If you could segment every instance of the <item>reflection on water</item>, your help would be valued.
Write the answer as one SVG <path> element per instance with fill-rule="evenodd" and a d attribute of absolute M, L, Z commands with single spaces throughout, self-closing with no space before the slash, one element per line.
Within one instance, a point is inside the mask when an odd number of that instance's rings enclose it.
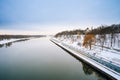
<path fill-rule="evenodd" d="M 30 39 L 19 39 L 21 40 L 12 41 L 14 42 L 9 42 L 4 44 L 0 44 L 0 48 L 5 47 L 7 48 L 11 46 L 13 43 L 26 41 Z"/>
<path fill-rule="evenodd" d="M 106 76 L 98 72 L 98 71 L 92 68 L 91 66 L 86 63 L 85 63 L 73 55 L 70 52 L 66 51 L 67 52 L 82 64 L 82 68 L 85 74 L 89 76 L 91 75 L 95 75 L 97 77 L 97 80 L 112 80 Z M 89 79 L 89 80 L 94 80 L 94 79 Z M 86 80 L 86 79 L 82 79 L 82 80 Z M 102 76 L 101 76 L 102 75 Z M 80 79 L 81 80 L 81 79 Z M 96 79 L 95 79 L 96 80 Z"/>
<path fill-rule="evenodd" d="M 4 47 L 4 44 L 0 44 L 0 48 Z"/>
<path fill-rule="evenodd" d="M 82 62 L 83 68 L 83 70 L 86 75 L 90 75 L 95 74 L 97 76 L 98 80 L 107 80 L 105 79 L 104 79 L 100 76 L 103 75 L 99 73 L 87 64 Z M 104 77 L 105 77 L 105 76 L 104 75 Z M 109 80 L 110 80 L 110 79 L 109 78 Z"/>
<path fill-rule="evenodd" d="M 79 61 L 62 49 L 54 44 L 55 43 L 50 42 L 48 38 L 40 38 L 38 39 L 32 39 L 26 42 L 27 43 L 21 43 L 23 42 L 14 45 L 9 48 L 0 48 L 0 80 L 106 80 L 108 79 L 98 72 L 84 63 L 80 61 Z M 12 44 L 7 44 L 10 45 Z M 109 78 L 108 80 L 110 80 Z"/>
<path fill-rule="evenodd" d="M 86 65 L 88 64 L 82 63 L 83 67 L 83 70 L 86 75 L 90 75 L 93 74 L 93 70 L 94 69 L 90 68 L 90 66 Z"/>

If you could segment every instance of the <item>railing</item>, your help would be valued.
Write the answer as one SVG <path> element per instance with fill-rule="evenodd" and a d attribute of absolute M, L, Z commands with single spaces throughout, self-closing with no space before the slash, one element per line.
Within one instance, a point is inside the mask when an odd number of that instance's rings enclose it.
<path fill-rule="evenodd" d="M 64 43 L 62 43 L 62 45 L 67 47 L 80 53 L 98 62 L 99 63 L 100 63 L 105 66 L 106 66 L 111 69 L 119 73 L 120 73 L 120 64 L 118 64 L 109 60 L 102 57 L 96 56 L 98 55 L 92 54 L 86 53 L 86 52 L 81 50 L 78 48 L 68 45 Z"/>

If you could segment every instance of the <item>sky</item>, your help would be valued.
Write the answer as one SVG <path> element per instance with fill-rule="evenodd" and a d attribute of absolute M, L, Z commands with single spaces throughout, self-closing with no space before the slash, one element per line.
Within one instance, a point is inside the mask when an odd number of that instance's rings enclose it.
<path fill-rule="evenodd" d="M 54 34 L 61 31 L 65 30 L 80 29 L 84 29 L 88 27 L 97 27 L 101 25 L 105 25 L 118 24 L 120 23 L 120 0 L 0 0 L 0 33 L 16 34 Z"/>

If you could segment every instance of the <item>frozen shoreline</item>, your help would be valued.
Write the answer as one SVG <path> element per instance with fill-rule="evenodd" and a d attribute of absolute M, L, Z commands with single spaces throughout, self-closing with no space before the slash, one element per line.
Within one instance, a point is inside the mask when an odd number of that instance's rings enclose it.
<path fill-rule="evenodd" d="M 86 53 L 89 53 L 90 55 L 94 55 L 92 50 L 91 53 L 89 50 L 82 48 L 74 44 L 71 44 L 71 45 L 67 43 L 57 40 L 59 39 L 53 38 L 51 40 L 60 46 L 64 48 L 72 53 L 76 56 L 83 59 L 84 60 L 96 67 L 102 71 L 115 78 L 119 80 L 120 80 L 120 73 L 119 73 L 115 71 L 100 63 L 90 58 L 85 55 L 80 54 L 80 52 L 76 51 L 73 49 L 71 48 L 77 48 L 77 49 L 82 51 Z M 117 57 L 117 54 L 112 53 L 109 55 L 107 56 L 110 56 L 112 54 L 113 56 L 111 57 L 115 58 L 116 55 Z M 102 55 L 99 55 L 99 57 L 105 58 L 106 56 L 105 57 L 103 53 Z M 116 66 L 120 67 L 119 63 L 117 61 L 118 65 Z M 110 60 L 112 59 L 108 59 L 108 61 Z M 97 54 L 96 56 L 98 56 Z"/>
<path fill-rule="evenodd" d="M 18 40 L 22 40 L 20 39 L 7 39 L 0 41 L 0 44 L 5 44 L 11 42 Z"/>
<path fill-rule="evenodd" d="M 32 39 L 32 37 L 30 38 L 24 38 L 12 39 L 7 39 L 0 41 L 0 44 L 4 44 L 16 41 L 21 40 L 28 39 Z"/>

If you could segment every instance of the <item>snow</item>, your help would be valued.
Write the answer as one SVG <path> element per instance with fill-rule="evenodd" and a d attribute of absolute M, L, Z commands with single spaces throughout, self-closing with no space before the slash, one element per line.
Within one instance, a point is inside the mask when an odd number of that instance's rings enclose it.
<path fill-rule="evenodd" d="M 109 36 L 110 38 L 110 34 L 107 34 L 106 37 L 107 38 L 105 42 L 105 43 L 104 47 L 105 46 L 108 48 L 103 48 L 103 49 L 102 51 L 102 47 L 98 46 L 101 44 L 98 42 L 96 42 L 96 45 L 92 45 L 92 49 L 91 50 L 88 48 L 83 47 L 82 45 L 84 37 L 84 35 L 81 35 L 80 39 L 77 39 L 75 35 L 74 35 L 71 37 L 62 36 L 58 38 L 57 39 L 61 41 L 63 43 L 69 45 L 67 46 L 71 46 L 79 49 L 80 50 L 81 50 L 90 54 L 92 55 L 96 54 L 94 55 L 107 60 L 110 62 L 114 62 L 112 63 L 119 64 L 120 66 L 120 50 L 119 52 L 120 49 L 118 45 L 119 44 L 117 40 L 119 40 L 120 38 L 120 34 L 116 34 L 118 39 L 117 38 L 115 43 L 112 44 L 114 44 L 112 48 L 111 49 L 109 44 L 110 42 Z M 97 34 L 96 39 L 98 36 Z M 116 49 L 118 50 L 115 50 Z"/>
<path fill-rule="evenodd" d="M 112 62 L 118 65 L 120 65 L 120 52 L 115 50 L 114 50 L 103 48 L 103 50 L 101 50 L 101 47 L 97 46 L 92 46 L 92 49 L 91 50 L 83 47 L 83 46 L 78 45 L 78 42 L 73 42 L 72 44 L 72 42 L 68 40 L 64 40 L 64 42 L 62 39 L 62 43 L 67 45 L 70 46 L 71 46 L 80 50 L 81 51 L 88 53 L 91 55 L 94 55 L 100 58 L 105 59 L 110 62 Z"/>
<path fill-rule="evenodd" d="M 64 36 L 57 38 L 53 38 L 53 42 L 54 41 L 58 44 L 66 49 L 67 49 L 72 52 L 76 55 L 80 57 L 83 56 L 85 56 L 82 58 L 86 57 L 85 60 L 92 64 L 93 65 L 94 65 L 98 68 L 107 73 L 111 75 L 119 80 L 120 80 L 120 51 L 110 48 L 104 48 L 102 49 L 98 44 L 100 43 L 95 44 L 97 45 L 92 45 L 92 49 L 91 50 L 88 48 L 83 47 L 82 45 L 84 37 L 84 34 L 83 36 L 82 34 L 81 39 L 77 39 L 76 37 L 72 36 L 72 38 L 68 38 Z M 113 66 L 113 67 L 118 69 L 118 71 L 115 70 L 117 69 L 113 69 L 108 66 L 104 65 L 101 63 L 99 62 L 102 61 Z M 118 44 L 117 41 L 114 45 L 116 45 L 116 47 L 114 46 L 112 47 L 120 50 L 120 49 L 117 45 Z M 109 43 L 109 39 L 105 41 L 108 42 L 105 45 L 105 46 L 110 47 L 108 44 Z M 95 59 L 97 59 L 100 61 L 95 61 Z M 79 53 L 83 53 L 83 55 L 81 54 Z M 108 34 L 107 36 L 109 36 Z"/>
<path fill-rule="evenodd" d="M 0 44 L 3 44 L 11 42 L 18 40 L 21 40 L 19 39 L 7 39 L 0 41 Z"/>
<path fill-rule="evenodd" d="M 16 40 L 28 39 L 33 39 L 33 37 L 29 38 L 24 38 L 12 39 L 5 39 L 1 41 L 0 40 L 0 44 L 5 44 L 11 42 L 18 41 Z"/>

